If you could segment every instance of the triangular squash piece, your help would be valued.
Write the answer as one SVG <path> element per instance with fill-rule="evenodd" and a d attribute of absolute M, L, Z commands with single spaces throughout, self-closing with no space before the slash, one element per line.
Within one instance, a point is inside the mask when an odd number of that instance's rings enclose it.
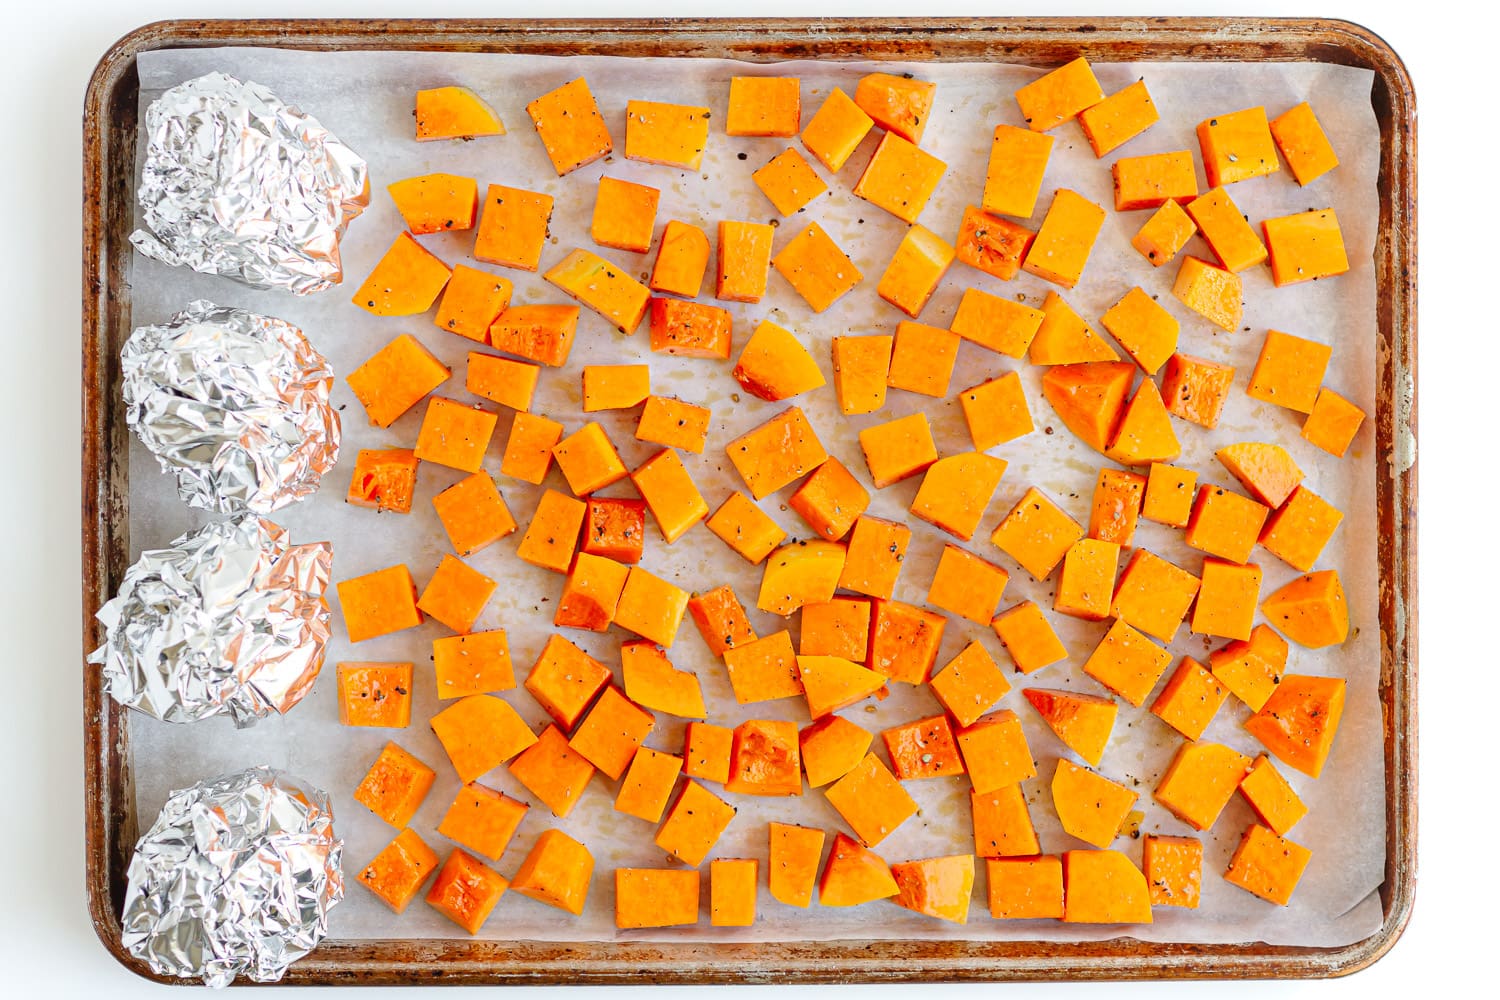
<path fill-rule="evenodd" d="M 843 833 L 836 836 L 819 882 L 819 903 L 826 906 L 852 906 L 897 895 L 900 890 L 888 864 L 884 860 Z"/>
<path fill-rule="evenodd" d="M 1181 454 L 1181 447 L 1172 425 L 1171 420 L 1155 382 L 1146 377 L 1142 382 L 1124 411 L 1105 456 L 1126 465 L 1139 465 L 1170 462 Z"/>
<path fill-rule="evenodd" d="M 896 75 L 884 73 L 871 73 L 859 79 L 854 96 L 854 103 L 868 115 L 878 127 L 897 134 L 918 146 L 929 119 L 936 88 L 936 83 L 912 78 L 908 75 Z"/>
<path fill-rule="evenodd" d="M 1216 457 L 1244 486 L 1254 498 L 1274 509 L 1280 508 L 1305 476 L 1287 451 L 1279 445 L 1261 442 L 1246 442 L 1227 446 L 1216 451 Z"/>
<path fill-rule="evenodd" d="M 1114 362 L 1120 360 L 1120 355 L 1070 306 L 1054 292 L 1049 291 L 1042 307 L 1044 318 L 1029 348 L 1029 360 L 1035 365 L 1067 365 L 1094 362 Z"/>
<path fill-rule="evenodd" d="M 745 345 L 732 374 L 746 391 L 762 399 L 773 401 L 783 400 L 825 385 L 825 379 L 817 363 L 793 333 L 769 321 L 762 321 Z"/>
<path fill-rule="evenodd" d="M 886 676 L 842 657 L 821 655 L 817 656 L 797 656 L 796 661 L 811 717 L 815 720 L 844 708 L 872 695 L 886 684 Z"/>
<path fill-rule="evenodd" d="M 1059 690 L 1043 689 L 1023 689 L 1024 695 L 1062 742 L 1095 767 L 1099 766 L 1118 712 L 1118 704 L 1111 698 Z"/>
<path fill-rule="evenodd" d="M 678 670 L 672 665 L 664 651 L 651 640 L 625 642 L 621 647 L 623 684 L 628 698 L 645 708 L 687 719 L 706 719 L 707 714 L 698 677 L 693 672 Z"/>
<path fill-rule="evenodd" d="M 1330 569 L 1307 574 L 1296 578 L 1265 599 L 1260 606 L 1267 619 L 1288 638 L 1307 648 L 1320 648 L 1343 643 L 1349 634 L 1349 621 L 1347 601 L 1337 571 Z"/>
<path fill-rule="evenodd" d="M 926 915 L 960 924 L 967 923 L 974 881 L 974 857 L 971 853 L 892 864 L 891 871 L 900 891 L 894 902 L 900 906 Z"/>
<path fill-rule="evenodd" d="M 1314 778 L 1320 775 L 1340 723 L 1345 699 L 1346 683 L 1343 679 L 1302 675 L 1286 675 L 1260 711 L 1245 721 L 1244 727 L 1282 762 Z"/>
<path fill-rule="evenodd" d="M 499 117 L 490 106 L 470 89 L 458 86 L 417 91 L 415 104 L 416 134 L 417 141 L 504 135 L 506 130 Z"/>
<path fill-rule="evenodd" d="M 1131 362 L 1101 362 L 1086 364 L 1063 365 L 1050 368 L 1043 377 L 1043 394 L 1064 424 L 1086 443 L 1100 452 L 1105 450 L 1118 423 L 1137 367 Z"/>
<path fill-rule="evenodd" d="M 874 738 L 872 733 L 840 716 L 828 715 L 800 731 L 799 738 L 801 760 L 809 785 L 815 788 L 832 783 L 852 771 L 864 758 Z"/>

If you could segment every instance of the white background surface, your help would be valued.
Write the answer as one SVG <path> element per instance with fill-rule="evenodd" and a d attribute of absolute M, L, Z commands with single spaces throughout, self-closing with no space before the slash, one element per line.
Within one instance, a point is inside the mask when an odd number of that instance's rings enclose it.
<path fill-rule="evenodd" d="M 1237 11 L 1209 3 L 1020 4 L 1007 8 L 954 0 L 930 10 L 882 0 L 814 4 L 762 0 L 750 5 L 552 0 L 551 16 L 702 15 L 1107 14 L 1315 14 L 1355 19 L 1388 39 L 1416 80 L 1423 138 L 1420 156 L 1422 286 L 1419 468 L 1422 472 L 1423 614 L 1421 869 L 1416 917 L 1395 950 L 1371 970 L 1335 983 L 1074 986 L 1044 989 L 1047 996 L 1110 995 L 1385 997 L 1445 987 L 1482 993 L 1477 977 L 1488 962 L 1497 874 L 1488 859 L 1496 817 L 1491 713 L 1496 693 L 1492 627 L 1494 587 L 1485 579 L 1496 558 L 1492 489 L 1493 377 L 1500 356 L 1494 325 L 1493 66 L 1483 53 L 1493 45 L 1494 19 L 1476 21 L 1472 5 L 1390 2 L 1274 3 Z M 8 994 L 20 997 L 163 994 L 116 967 L 90 931 L 82 889 L 81 676 L 78 531 L 80 114 L 88 73 L 109 44 L 136 25 L 167 17 L 334 16 L 523 16 L 530 11 L 502 4 L 448 0 L 440 8 L 409 3 L 143 2 L 53 0 L 9 12 L 4 30 L 5 153 L 0 168 L 9 233 L 0 244 L 10 323 L 0 342 L 0 450 L 8 488 L 0 492 L 0 613 L 6 640 L 1 803 L 0 952 Z M 921 989 L 922 996 L 977 996 L 989 986 Z M 840 995 L 871 997 L 904 989 L 864 987 Z M 1044 987 L 1006 987 L 1010 996 L 1040 995 Z"/>

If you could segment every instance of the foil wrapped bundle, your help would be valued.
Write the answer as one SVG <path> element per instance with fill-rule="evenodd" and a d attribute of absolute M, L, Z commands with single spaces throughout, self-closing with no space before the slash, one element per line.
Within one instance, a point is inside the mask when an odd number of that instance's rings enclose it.
<path fill-rule="evenodd" d="M 106 687 L 116 701 L 167 722 L 191 722 L 226 712 L 241 729 L 272 712 L 285 713 L 310 690 L 321 668 L 330 631 L 330 614 L 324 595 L 330 579 L 332 548 L 328 542 L 289 545 L 284 529 L 256 515 L 243 515 L 183 534 L 169 548 L 145 551 L 127 572 L 117 595 L 96 613 L 106 630 L 104 644 L 90 654 L 90 662 L 100 664 Z"/>
<path fill-rule="evenodd" d="M 342 899 L 341 842 L 334 833 L 331 805 L 327 793 L 262 765 L 172 792 L 154 824 L 137 843 L 129 868 L 122 920 L 124 945 L 158 974 L 201 979 L 208 987 L 224 987 L 241 974 L 256 982 L 278 981 L 294 961 L 311 951 L 327 933 L 329 910 Z"/>
<path fill-rule="evenodd" d="M 163 325 L 138 327 L 127 341 L 120 356 L 127 423 L 157 458 L 164 470 L 176 473 L 179 493 L 190 506 L 222 512 L 271 512 L 311 494 L 338 459 L 340 421 L 330 401 L 333 370 L 298 328 L 282 320 L 198 300 Z"/>
<path fill-rule="evenodd" d="M 301 295 L 322 290 L 342 280 L 339 241 L 347 224 L 367 206 L 369 196 L 367 163 L 312 117 L 281 101 L 268 88 L 213 72 L 167 90 L 149 106 L 145 119 L 146 147 L 138 195 L 146 228 L 133 233 L 130 240 L 143 254 L 169 264 L 233 278 L 255 287 L 284 288 Z"/>

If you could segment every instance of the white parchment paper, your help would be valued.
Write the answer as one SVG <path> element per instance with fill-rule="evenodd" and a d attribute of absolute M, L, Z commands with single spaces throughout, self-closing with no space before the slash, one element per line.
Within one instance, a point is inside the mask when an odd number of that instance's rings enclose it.
<path fill-rule="evenodd" d="M 1367 71 L 1317 64 L 1104 64 L 1095 68 L 1107 93 L 1144 77 L 1161 112 L 1160 124 L 1098 161 L 1074 123 L 1060 128 L 1033 226 L 1062 185 L 1111 209 L 1081 283 L 1063 296 L 1091 322 L 1138 283 L 1182 321 L 1181 351 L 1236 365 L 1235 387 L 1216 432 L 1174 420 L 1187 464 L 1205 481 L 1233 484 L 1212 453 L 1233 441 L 1272 440 L 1289 448 L 1316 490 L 1348 515 L 1318 564 L 1342 573 L 1355 629 L 1344 646 L 1319 652 L 1292 647 L 1289 671 L 1347 677 L 1349 699 L 1338 741 L 1319 781 L 1281 768 L 1312 810 L 1290 836 L 1313 849 L 1312 863 L 1288 908 L 1262 903 L 1219 877 L 1252 814 L 1237 795 L 1206 834 L 1202 905 L 1196 912 L 1158 907 L 1152 926 L 1098 927 L 989 919 L 981 867 L 969 925 L 956 928 L 885 903 L 805 912 L 775 903 L 763 887 L 755 926 L 618 933 L 613 926 L 613 867 L 676 865 L 652 844 L 653 827 L 612 810 L 615 785 L 598 775 L 566 821 L 535 804 L 498 868 L 510 876 L 540 832 L 556 824 L 589 845 L 598 862 L 587 910 L 579 919 L 510 893 L 480 933 L 498 939 L 609 940 L 619 937 L 772 940 L 875 938 L 1105 938 L 1126 934 L 1153 941 L 1345 945 L 1378 929 L 1384 860 L 1384 793 L 1378 647 L 1374 437 L 1368 422 L 1341 461 L 1300 439 L 1300 415 L 1251 400 L 1242 391 L 1267 327 L 1334 345 L 1327 384 L 1374 412 L 1378 133 Z M 159 323 L 195 297 L 260 310 L 301 325 L 342 376 L 399 333 L 413 333 L 455 370 L 439 393 L 462 399 L 465 355 L 475 344 L 439 330 L 428 317 L 372 318 L 348 300 L 402 226 L 383 185 L 413 175 L 442 170 L 552 194 L 558 201 L 542 271 L 577 245 L 595 250 L 644 277 L 654 256 L 596 249 L 587 235 L 597 178 L 605 173 L 661 188 L 658 228 L 677 217 L 711 229 L 719 219 L 777 220 L 749 174 L 790 143 L 723 135 L 729 76 L 750 73 L 801 76 L 805 123 L 834 85 L 851 90 L 875 64 L 802 62 L 778 64 L 442 53 L 305 53 L 267 49 L 194 49 L 141 56 L 142 107 L 168 86 L 215 69 L 260 82 L 316 116 L 370 161 L 373 202 L 344 239 L 345 285 L 307 300 L 136 259 L 130 281 L 134 323 Z M 1250 221 L 1332 205 L 1338 212 L 1353 269 L 1340 278 L 1275 290 L 1264 267 L 1246 272 L 1244 330 L 1218 332 L 1170 296 L 1176 264 L 1153 270 L 1128 244 L 1149 213 L 1114 213 L 1109 164 L 1129 155 L 1196 148 L 1194 125 L 1209 116 L 1263 103 L 1272 116 L 1304 99 L 1312 102 L 1343 164 L 1305 190 L 1285 171 L 1229 189 Z M 352 647 L 336 635 L 317 689 L 288 716 L 239 733 L 224 719 L 180 727 L 131 718 L 138 810 L 150 818 L 172 788 L 257 762 L 285 768 L 331 791 L 350 872 L 374 855 L 395 833 L 351 798 L 355 784 L 388 738 L 435 766 L 440 777 L 412 824 L 441 854 L 452 846 L 434 831 L 459 785 L 425 720 L 440 708 L 431 678 L 431 641 L 447 631 L 436 622 Z M 949 397 L 939 402 L 893 389 L 882 415 L 841 418 L 831 384 L 830 337 L 891 331 L 902 316 L 874 293 L 904 225 L 850 193 L 878 138 L 873 132 L 840 173 L 804 212 L 779 222 L 777 249 L 815 218 L 853 259 L 866 279 L 826 314 L 815 315 L 777 274 L 761 304 L 734 305 L 737 345 L 767 316 L 800 334 L 822 366 L 830 386 L 797 399 L 829 449 L 869 486 L 855 434 L 861 427 L 925 407 L 943 455 L 970 448 L 956 392 L 1018 366 L 1038 431 L 993 450 L 1011 465 L 970 549 L 1013 572 L 1002 608 L 1029 597 L 1050 608 L 1052 586 L 1033 580 L 987 542 L 991 529 L 1030 484 L 1042 487 L 1084 524 L 1097 468 L 1105 461 L 1065 430 L 1039 392 L 1042 370 L 963 344 Z M 317 496 L 277 515 L 296 540 L 332 539 L 338 580 L 404 561 L 423 586 L 448 546 L 429 501 L 460 474 L 424 463 L 413 513 L 406 517 L 349 507 L 342 500 L 358 449 L 412 445 L 422 416 L 420 405 L 386 431 L 371 427 L 340 377 L 345 439 L 340 465 Z M 727 364 L 650 355 L 644 327 L 628 340 L 586 309 L 568 366 L 544 372 L 534 406 L 574 429 L 582 424 L 580 372 L 585 363 L 650 361 L 654 391 L 713 407 L 707 452 L 684 459 L 712 508 L 741 485 L 722 452 L 726 442 L 784 408 L 740 393 Z M 1021 123 L 1012 93 L 1038 71 L 1004 64 L 881 64 L 937 81 L 937 103 L 923 145 L 949 165 L 920 222 L 951 239 L 964 206 L 979 200 L 993 125 Z M 1039 769 L 1025 789 L 1045 852 L 1084 846 L 1059 830 L 1048 788 L 1061 745 L 1018 692 L 1023 685 L 1101 691 L 1080 667 L 1106 626 L 1051 615 L 1071 658 L 1025 679 L 1000 703 L 1021 715 Z M 562 579 L 514 558 L 520 532 L 469 559 L 502 585 L 476 627 L 506 627 L 519 678 L 545 642 Z M 558 179 L 524 113 L 525 102 L 578 75 L 587 76 L 615 139 L 616 155 Z M 699 174 L 623 159 L 625 101 L 637 98 L 708 105 L 714 125 Z M 337 721 L 333 664 L 349 660 L 415 660 L 419 675 L 410 730 L 344 729 Z M 1145 832 L 1194 835 L 1150 796 L 1182 738 L 1146 711 L 1124 706 L 1100 771 L 1140 790 Z M 784 624 L 752 609 L 760 575 L 699 525 L 669 548 L 651 528 L 643 565 L 691 590 L 732 583 L 762 636 Z M 973 851 L 964 778 L 906 782 L 923 810 L 877 848 L 890 861 Z M 501 113 L 510 134 L 466 143 L 415 143 L 411 115 L 414 90 L 448 84 L 472 86 Z M 766 858 L 766 821 L 777 818 L 838 831 L 843 821 L 817 790 L 784 800 L 729 796 L 740 809 L 713 856 Z M 204 517 L 182 505 L 147 453 L 132 442 L 131 537 L 134 551 L 164 543 Z M 462 932 L 420 901 L 398 919 L 351 879 L 346 900 L 331 916 L 335 937 L 452 937 Z M 722 668 L 686 620 L 670 658 L 700 676 L 714 722 L 773 716 L 808 721 L 800 700 L 738 707 Z M 944 327 L 968 285 L 1039 304 L 1050 286 L 1027 273 L 1006 284 L 956 263 L 920 319 Z M 941 710 L 929 690 L 901 686 L 889 700 L 844 712 L 872 732 Z M 914 521 L 915 536 L 895 597 L 921 604 L 946 535 Z M 524 531 L 542 489 L 498 476 L 510 412 L 503 412 L 487 461 Z M 1134 542 L 1196 572 L 1202 561 L 1175 530 L 1143 521 Z M 634 439 L 635 411 L 596 414 L 632 468 L 657 449 Z M 1239 727 L 1248 711 L 1231 697 L 1204 737 L 1255 754 L 1259 744 Z M 1002 664 L 1009 663 L 990 630 L 950 617 L 938 666 L 976 637 Z M 870 513 L 904 520 L 916 478 L 875 493 Z M 539 275 L 508 270 L 517 302 L 564 301 Z M 619 629 L 603 636 L 569 630 L 569 638 L 618 670 Z M 472 232 L 422 238 L 445 261 L 471 263 Z M 793 536 L 808 534 L 781 492 L 761 504 Z M 649 746 L 679 752 L 682 722 L 661 716 Z M 1296 572 L 1257 549 L 1267 595 Z M 538 730 L 547 718 L 523 688 L 504 695 Z M 1172 652 L 1203 657 L 1210 644 L 1182 628 Z M 503 768 L 484 780 L 529 801 Z M 1115 842 L 1139 863 L 1140 842 Z M 1211 257 L 1197 237 L 1185 252 Z M 555 469 L 545 485 L 566 490 Z"/>

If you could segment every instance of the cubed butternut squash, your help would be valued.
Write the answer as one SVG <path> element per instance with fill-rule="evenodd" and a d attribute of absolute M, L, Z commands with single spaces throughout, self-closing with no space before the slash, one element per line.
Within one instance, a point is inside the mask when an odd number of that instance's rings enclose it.
<path fill-rule="evenodd" d="M 527 103 L 526 110 L 559 177 L 612 153 L 613 143 L 596 101 L 585 79 L 579 77 Z"/>

